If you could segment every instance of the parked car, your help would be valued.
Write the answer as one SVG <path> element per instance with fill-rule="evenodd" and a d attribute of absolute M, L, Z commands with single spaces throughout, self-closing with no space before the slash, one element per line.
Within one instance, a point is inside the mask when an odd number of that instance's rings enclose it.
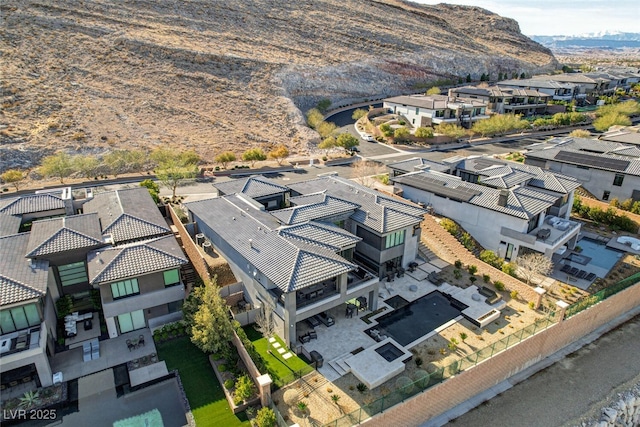
<path fill-rule="evenodd" d="M 324 312 L 322 312 L 316 316 L 325 326 L 330 327 L 328 326 L 333 326 L 335 323 L 334 318 Z"/>
<path fill-rule="evenodd" d="M 362 134 L 362 139 L 369 142 L 375 142 L 375 140 L 373 136 L 369 134 L 364 134 L 363 136 Z"/>
<path fill-rule="evenodd" d="M 312 328 L 314 328 L 320 325 L 320 321 L 314 316 L 313 316 L 306 319 L 307 324 Z"/>
<path fill-rule="evenodd" d="M 349 150 L 351 153 L 355 153 L 360 151 L 357 146 L 353 146 L 355 147 L 351 147 Z"/>

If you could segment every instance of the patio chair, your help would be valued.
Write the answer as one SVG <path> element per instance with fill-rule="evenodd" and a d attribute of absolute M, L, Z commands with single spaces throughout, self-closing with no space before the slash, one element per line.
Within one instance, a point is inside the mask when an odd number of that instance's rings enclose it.
<path fill-rule="evenodd" d="M 571 266 L 568 264 L 564 265 L 560 270 L 560 271 L 565 273 L 569 273 L 571 269 Z"/>
<path fill-rule="evenodd" d="M 580 270 L 576 267 L 572 267 L 568 274 L 572 276 L 576 276 Z"/>
<path fill-rule="evenodd" d="M 317 339 L 317 332 L 314 330 L 308 332 L 309 339 Z"/>
<path fill-rule="evenodd" d="M 134 347 L 135 347 L 131 340 L 132 339 L 127 339 L 126 342 L 127 346 L 130 352 Z"/>
<path fill-rule="evenodd" d="M 588 273 L 586 271 L 582 270 L 580 270 L 577 275 L 576 277 L 579 279 L 584 279 L 586 277 Z"/>
<path fill-rule="evenodd" d="M 139 335 L 138 342 L 138 346 L 140 345 L 145 346 L 145 344 L 144 335 Z"/>
<path fill-rule="evenodd" d="M 596 277 L 596 274 L 594 273 L 589 273 L 585 278 L 585 280 L 589 281 L 593 281 Z"/>

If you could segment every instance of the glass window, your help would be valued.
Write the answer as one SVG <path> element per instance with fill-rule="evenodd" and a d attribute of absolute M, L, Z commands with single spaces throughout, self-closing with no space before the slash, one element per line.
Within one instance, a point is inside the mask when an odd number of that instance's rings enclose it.
<path fill-rule="evenodd" d="M 385 245 L 385 249 L 400 245 L 404 243 L 405 235 L 405 230 L 401 230 L 390 234 L 386 236 Z"/>
<path fill-rule="evenodd" d="M 0 311 L 0 326 L 2 334 L 13 332 L 16 330 L 11 314 L 9 310 L 4 310 Z"/>
<path fill-rule="evenodd" d="M 616 186 L 622 186 L 623 181 L 624 179 L 624 175 L 620 174 L 616 174 L 614 178 L 613 185 Z"/>
<path fill-rule="evenodd" d="M 133 312 L 120 315 L 117 316 L 119 326 L 121 334 L 124 333 L 143 328 L 146 326 L 143 310 L 138 310 Z"/>
<path fill-rule="evenodd" d="M 140 293 L 137 279 L 135 278 L 133 279 L 117 282 L 111 284 L 112 295 L 114 300 L 117 299 L 122 298 L 133 295 L 137 295 Z"/>
<path fill-rule="evenodd" d="M 23 307 L 18 307 L 10 310 L 11 312 L 16 329 L 24 329 L 28 327 L 29 325 Z"/>
<path fill-rule="evenodd" d="M 172 270 L 166 271 L 163 273 L 165 286 L 170 286 L 175 285 L 180 283 L 179 271 L 178 269 L 174 269 Z"/>
<path fill-rule="evenodd" d="M 29 325 L 32 326 L 39 325 L 41 322 L 40 317 L 36 304 L 30 304 L 26 306 L 24 306 L 24 311 Z"/>
<path fill-rule="evenodd" d="M 82 261 L 61 266 L 59 266 L 58 269 L 59 276 L 62 286 L 67 286 L 82 283 L 88 282 L 88 277 L 86 272 L 85 263 Z"/>
<path fill-rule="evenodd" d="M 605 201 L 609 200 L 610 195 L 610 191 L 604 191 L 602 198 Z"/>

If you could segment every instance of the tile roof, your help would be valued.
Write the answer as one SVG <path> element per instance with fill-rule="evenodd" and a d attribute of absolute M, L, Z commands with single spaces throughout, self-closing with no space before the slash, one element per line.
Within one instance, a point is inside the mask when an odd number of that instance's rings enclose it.
<path fill-rule="evenodd" d="M 406 173 L 415 171 L 421 169 L 429 168 L 430 169 L 444 172 L 449 170 L 449 167 L 440 163 L 422 158 L 416 157 L 392 163 L 387 164 L 388 168 L 404 172 Z"/>
<path fill-rule="evenodd" d="M 472 95 L 488 97 L 516 97 L 520 96 L 533 97 L 549 97 L 550 95 L 542 93 L 536 90 L 519 88 L 493 86 L 485 88 L 480 88 L 473 86 L 466 86 L 464 87 L 452 88 L 450 92 L 463 95 Z"/>
<path fill-rule="evenodd" d="M 0 237 L 0 305 L 12 304 L 46 295 L 49 267 L 49 262 L 45 260 L 31 260 L 24 257 L 29 240 L 29 233 L 21 233 L 10 236 Z"/>
<path fill-rule="evenodd" d="M 173 235 L 169 235 L 150 240 L 137 242 L 90 252 L 87 257 L 87 266 L 90 284 L 118 281 L 125 278 L 139 276 L 180 267 L 188 262 Z"/>
<path fill-rule="evenodd" d="M 376 191 L 360 185 L 352 181 L 336 176 L 323 176 L 315 179 L 289 184 L 289 188 L 298 193 L 303 194 L 320 192 L 324 190 L 331 195 L 358 205 L 359 207 L 350 218 L 373 230 L 383 234 L 420 223 L 426 210 L 407 202 L 384 196 Z"/>
<path fill-rule="evenodd" d="M 214 187 L 219 190 L 222 195 L 227 195 L 237 193 L 241 193 L 253 198 L 258 198 L 281 193 L 288 191 L 288 188 L 279 184 L 274 181 L 260 175 L 256 175 L 248 177 L 236 179 L 229 181 L 212 184 Z"/>
<path fill-rule="evenodd" d="M 421 94 L 419 95 L 405 95 L 388 98 L 383 100 L 384 103 L 391 103 L 423 108 L 431 110 L 450 108 L 455 108 L 462 103 L 471 105 L 474 107 L 480 107 L 488 105 L 484 101 L 477 99 L 458 97 L 450 97 L 446 95 L 427 95 Z"/>
<path fill-rule="evenodd" d="M 34 257 L 68 251 L 76 249 L 94 247 L 103 245 L 102 233 L 100 227 L 99 219 L 97 213 L 93 213 L 40 220 L 33 222 L 26 257 Z"/>
<path fill-rule="evenodd" d="M 171 231 L 149 194 L 147 188 L 131 188 L 95 194 L 93 199 L 83 204 L 83 212 L 88 213 L 97 213 L 100 219 L 103 234 L 111 234 L 115 243 L 130 241 L 170 233 Z"/>
<path fill-rule="evenodd" d="M 0 237 L 15 234 L 17 234 L 19 231 L 21 223 L 21 218 L 20 216 L 4 214 L 5 213 L 0 213 Z"/>
<path fill-rule="evenodd" d="M 422 185 L 421 177 L 426 176 L 438 181 L 446 189 L 456 189 L 469 194 L 468 203 L 524 219 L 529 219 L 553 205 L 559 197 L 534 188 L 519 186 L 513 189 L 503 190 L 463 181 L 459 178 L 454 176 L 426 171 L 420 171 L 395 177 L 392 181 L 408 186 L 420 189 L 433 194 L 432 187 L 427 188 Z M 501 191 L 508 191 L 507 206 L 498 205 L 499 196 Z"/>
<path fill-rule="evenodd" d="M 356 269 L 356 265 L 349 262 L 331 250 L 316 244 L 308 243 L 298 238 L 287 238 L 277 230 L 263 226 L 263 221 L 256 220 L 256 214 L 270 215 L 265 212 L 251 209 L 247 211 L 237 204 L 237 200 L 227 196 L 221 198 L 196 201 L 185 205 L 197 219 L 207 225 L 203 229 L 209 228 L 226 242 L 228 250 L 234 252 L 222 254 L 237 263 L 239 255 L 243 260 L 239 267 L 244 268 L 244 262 L 249 263 L 247 274 L 254 268 L 263 274 L 283 292 L 291 292 L 331 278 L 343 273 Z"/>
<path fill-rule="evenodd" d="M 626 165 L 623 170 L 609 168 L 601 164 L 591 164 L 585 165 L 591 168 L 623 172 L 629 175 L 640 176 L 640 147 L 613 142 L 586 138 L 578 138 L 567 137 L 563 138 L 554 138 L 546 142 L 529 146 L 525 156 L 532 158 L 555 161 L 569 164 L 584 165 L 578 158 L 571 160 L 571 153 L 582 154 L 590 156 L 596 156 L 601 159 L 611 159 L 615 161 L 624 161 Z M 563 160 L 556 159 L 556 156 L 563 151 L 567 153 Z"/>
<path fill-rule="evenodd" d="M 295 225 L 279 229 L 279 233 L 284 237 L 292 239 L 298 239 L 308 243 L 326 247 L 336 252 L 354 245 L 362 239 L 350 233 L 343 229 L 332 224 L 313 221 Z"/>
<path fill-rule="evenodd" d="M 315 197 L 310 198 L 306 197 L 302 197 L 294 198 L 293 202 L 297 204 L 302 201 L 309 203 L 300 205 L 288 208 L 272 211 L 271 214 L 286 224 L 293 224 L 305 222 L 310 220 L 327 218 L 337 216 L 344 214 L 352 213 L 358 208 L 357 204 L 329 195 L 322 191 Z"/>
<path fill-rule="evenodd" d="M 539 88 L 562 89 L 574 89 L 578 85 L 571 83 L 566 83 L 545 79 L 535 80 L 537 79 L 517 79 L 513 80 L 508 80 L 500 81 L 499 84 L 501 86 L 518 87 L 525 88 Z"/>
<path fill-rule="evenodd" d="M 65 207 L 65 203 L 61 197 L 52 194 L 47 193 L 43 194 L 37 194 L 21 196 L 0 201 L 0 213 L 11 215 L 24 215 L 22 214 L 53 210 L 64 209 Z"/>

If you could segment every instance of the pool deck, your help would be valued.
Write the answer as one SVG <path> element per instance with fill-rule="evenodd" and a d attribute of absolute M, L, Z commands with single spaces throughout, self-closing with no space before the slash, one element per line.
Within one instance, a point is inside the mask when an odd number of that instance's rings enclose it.
<path fill-rule="evenodd" d="M 350 318 L 346 318 L 346 305 L 341 305 L 329 311 L 335 322 L 331 328 L 321 324 L 315 328 L 318 338 L 303 345 L 306 352 L 317 351 L 323 356 L 324 365 L 317 370 L 331 382 L 350 372 L 356 367 L 356 371 L 361 372 L 370 364 L 374 364 L 379 371 L 366 378 L 371 384 L 375 384 L 382 378 L 390 378 L 405 370 L 402 362 L 402 370 L 398 371 L 396 364 L 388 362 L 373 350 L 380 346 L 390 338 L 378 343 L 364 331 L 377 325 L 376 318 L 388 314 L 393 308 L 387 305 L 384 301 L 380 301 L 379 308 L 385 307 L 387 309 L 370 318 L 371 323 L 366 323 L 359 318 L 371 313 L 370 311 L 362 311 Z M 438 272 L 446 265 L 439 259 L 437 264 L 424 262 L 413 272 L 406 272 L 404 277 L 396 279 L 392 282 L 380 282 L 380 299 L 386 299 L 398 295 L 410 302 L 422 297 L 436 290 L 448 294 L 468 306 L 464 313 L 470 317 L 477 318 L 489 313 L 493 316 L 500 316 L 500 310 L 506 303 L 502 301 L 492 306 L 485 303 L 485 297 L 474 299 L 473 295 L 478 294 L 476 285 L 464 289 L 444 283 L 437 287 L 425 278 L 432 271 Z M 406 351 L 464 318 L 459 316 L 404 347 L 396 343 L 397 347 Z M 306 325 L 301 322 L 298 326 L 298 334 Z M 402 357 L 393 362 L 406 359 Z"/>

